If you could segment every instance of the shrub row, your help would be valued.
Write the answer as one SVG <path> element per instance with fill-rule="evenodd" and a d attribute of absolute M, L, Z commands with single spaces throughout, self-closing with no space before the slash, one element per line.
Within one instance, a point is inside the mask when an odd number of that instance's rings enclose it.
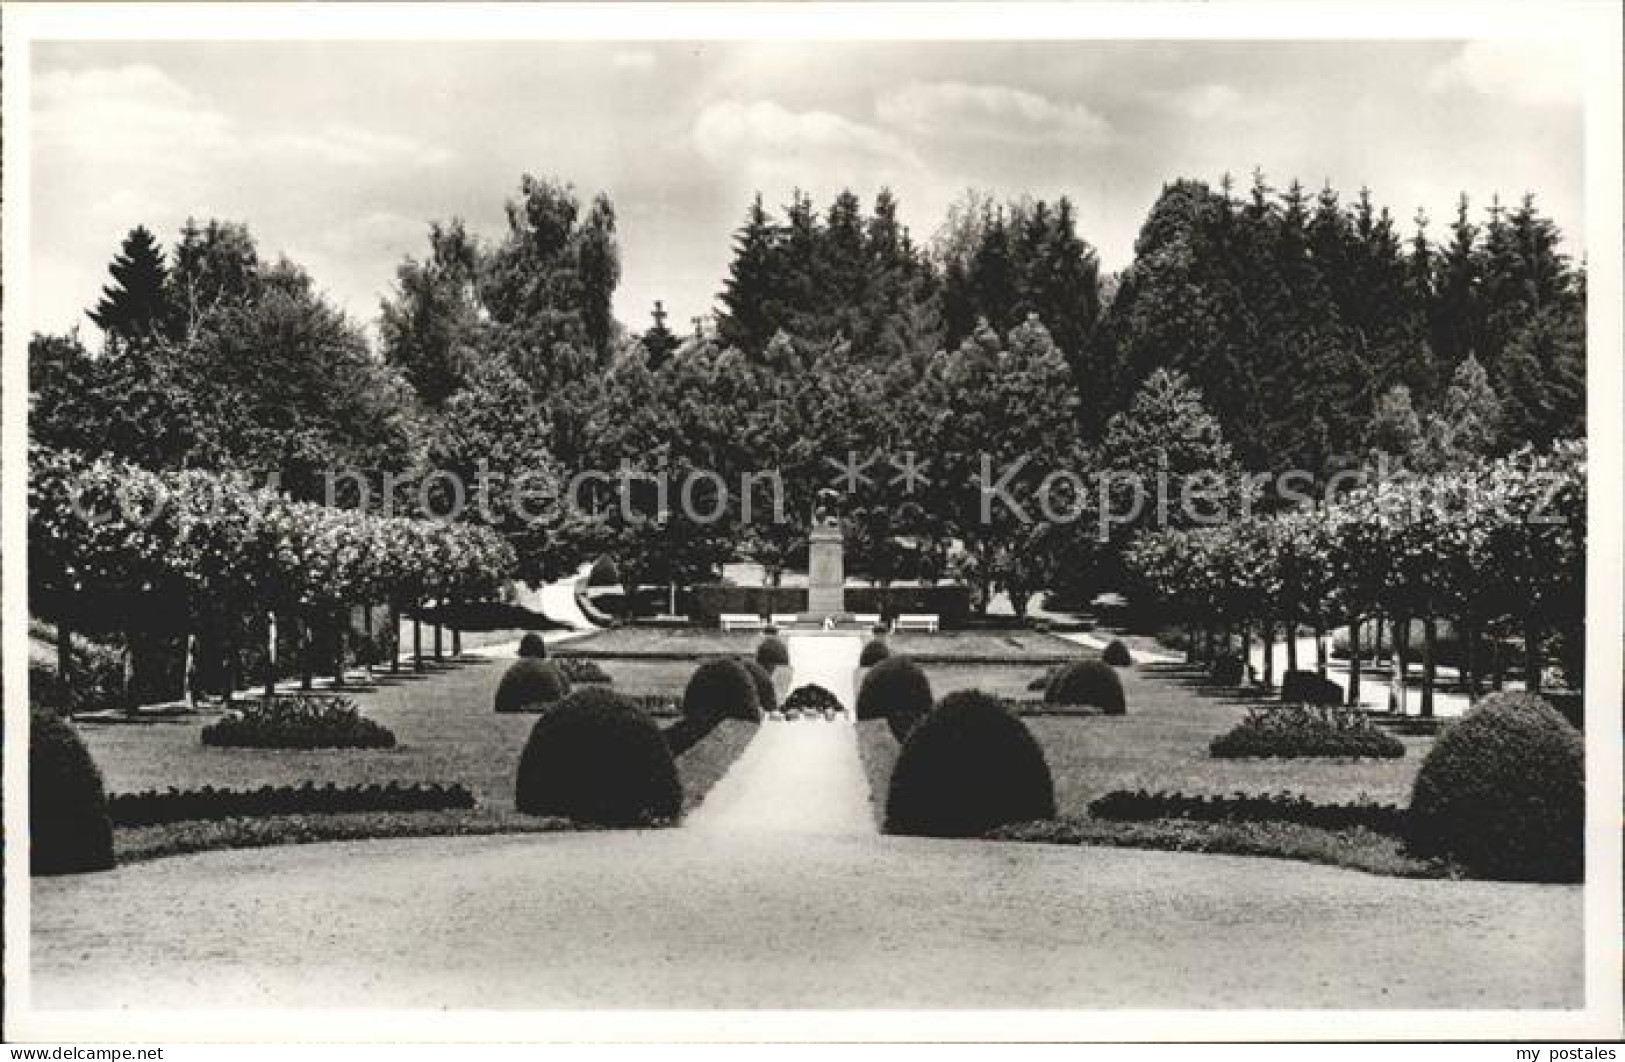
<path fill-rule="evenodd" d="M 1183 819 L 1207 822 L 1283 822 L 1325 829 L 1363 828 L 1399 837 L 1404 831 L 1406 810 L 1396 805 L 1363 801 L 1334 804 L 1317 804 L 1300 795 L 1287 793 L 1254 795 L 1191 795 L 1140 789 L 1135 791 L 1116 790 L 1089 803 L 1088 810 L 1093 818 L 1116 821 L 1149 821 L 1161 819 Z"/>
<path fill-rule="evenodd" d="M 108 813 L 115 827 L 147 826 L 182 821 L 202 821 L 298 814 L 322 814 L 373 811 L 407 812 L 473 808 L 476 800 L 463 784 L 403 784 L 393 781 L 384 785 L 320 786 L 307 782 L 300 786 L 264 786 L 250 790 L 217 789 L 209 785 L 193 790 L 147 791 L 109 796 Z"/>
<path fill-rule="evenodd" d="M 1349 709 L 1288 705 L 1276 708 L 1251 709 L 1245 721 L 1210 742 L 1210 755 L 1219 758 L 1398 758 L 1404 756 L 1405 747 L 1398 739 L 1374 726 L 1364 714 Z"/>
<path fill-rule="evenodd" d="M 396 738 L 390 730 L 362 716 L 352 698 L 291 693 L 252 703 L 238 713 L 228 715 L 201 730 L 201 741 L 206 746 L 302 749 L 335 748 L 393 748 Z"/>

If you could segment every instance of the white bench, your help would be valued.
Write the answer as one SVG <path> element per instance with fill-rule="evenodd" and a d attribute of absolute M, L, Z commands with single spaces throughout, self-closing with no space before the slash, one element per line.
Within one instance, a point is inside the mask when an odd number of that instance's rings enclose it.
<path fill-rule="evenodd" d="M 770 618 L 772 625 L 779 627 L 788 627 L 793 625 L 797 619 L 797 614 L 772 614 Z"/>
<path fill-rule="evenodd" d="M 855 614 L 853 618 L 855 623 L 871 626 L 879 625 L 881 621 L 881 614 Z"/>
<path fill-rule="evenodd" d="M 761 616 L 749 614 L 720 614 L 720 621 L 723 631 L 742 630 L 761 630 L 765 625 Z"/>
<path fill-rule="evenodd" d="M 935 614 L 902 614 L 897 617 L 894 624 L 894 630 L 899 632 L 906 631 L 916 631 L 937 632 L 939 628 L 939 616 Z"/>

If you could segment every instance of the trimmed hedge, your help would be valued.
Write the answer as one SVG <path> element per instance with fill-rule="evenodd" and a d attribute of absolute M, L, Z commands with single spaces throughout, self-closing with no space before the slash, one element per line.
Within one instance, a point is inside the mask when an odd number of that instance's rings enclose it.
<path fill-rule="evenodd" d="M 304 814 L 330 814 L 379 811 L 402 812 L 474 808 L 476 800 L 464 785 L 420 784 L 403 785 L 393 781 L 381 786 L 376 784 L 339 787 L 332 782 L 320 787 L 309 781 L 300 786 L 264 786 L 250 790 L 217 789 L 209 785 L 193 790 L 146 791 L 129 794 L 114 794 L 108 799 L 109 816 L 116 827 L 138 827 L 185 821 L 202 821 Z"/>
<path fill-rule="evenodd" d="M 1045 703 L 1060 705 L 1085 705 L 1101 708 L 1106 715 L 1126 715 L 1126 701 L 1121 680 L 1112 666 L 1101 660 L 1086 660 L 1061 666 L 1054 674 L 1045 691 Z"/>
<path fill-rule="evenodd" d="M 772 712 L 778 710 L 777 692 L 771 674 L 767 668 L 754 659 L 742 658 L 740 662 L 750 676 L 755 686 L 759 712 Z"/>
<path fill-rule="evenodd" d="M 580 657 L 559 657 L 554 659 L 556 665 L 572 687 L 578 684 L 613 684 L 613 678 L 595 661 Z"/>
<path fill-rule="evenodd" d="M 1345 699 L 1343 689 L 1336 683 L 1314 671 L 1287 671 L 1282 677 L 1281 688 L 1281 702 L 1289 704 L 1304 704 L 1325 707 L 1340 706 Z"/>
<path fill-rule="evenodd" d="M 1123 667 L 1132 666 L 1133 662 L 1131 653 L 1125 643 L 1118 639 L 1113 639 L 1104 649 L 1101 656 L 1102 662 L 1114 667 Z"/>
<path fill-rule="evenodd" d="M 1237 687 L 1243 684 L 1246 673 L 1246 666 L 1238 655 L 1231 653 L 1222 653 L 1214 659 L 1210 672 L 1210 680 L 1218 686 Z"/>
<path fill-rule="evenodd" d="M 873 666 L 864 677 L 857 694 L 856 720 L 886 719 L 898 741 L 904 740 L 914 725 L 932 709 L 933 695 L 928 679 L 919 665 L 905 655 L 890 657 Z"/>
<path fill-rule="evenodd" d="M 503 675 L 495 692 L 494 707 L 496 712 L 513 712 L 536 711 L 560 700 L 570 693 L 571 687 L 569 680 L 557 664 L 551 661 L 526 657 L 515 661 Z"/>
<path fill-rule="evenodd" d="M 782 709 L 785 713 L 798 713 L 823 714 L 844 713 L 845 709 L 836 695 L 823 686 L 815 684 L 807 684 L 798 687 L 790 692 L 783 702 Z"/>
<path fill-rule="evenodd" d="M 540 634 L 532 633 L 527 633 L 520 640 L 517 655 L 522 658 L 546 659 L 548 652 L 545 641 Z"/>
<path fill-rule="evenodd" d="M 886 659 L 891 655 L 889 645 L 882 637 L 874 637 L 862 647 L 859 662 L 860 667 L 870 667 Z"/>
<path fill-rule="evenodd" d="M 32 875 L 51 875 L 108 870 L 114 866 L 112 830 L 102 775 L 72 725 L 48 712 L 36 710 L 30 713 L 29 759 L 30 869 Z"/>
<path fill-rule="evenodd" d="M 757 663 L 770 670 L 776 667 L 788 666 L 790 662 L 789 653 L 786 643 L 773 632 L 765 635 L 757 647 L 755 657 Z"/>
<path fill-rule="evenodd" d="M 1142 790 L 1131 791 L 1115 790 L 1089 803 L 1088 812 L 1095 819 L 1131 822 L 1177 819 L 1207 822 L 1281 822 L 1331 830 L 1361 828 L 1396 837 L 1403 833 L 1406 810 L 1396 805 L 1360 801 L 1337 804 L 1317 804 L 1300 795 L 1287 793 L 1256 795 L 1192 795 Z"/>
<path fill-rule="evenodd" d="M 1408 827 L 1409 846 L 1419 855 L 1446 857 L 1477 875 L 1502 879 L 1577 882 L 1584 879 L 1584 747 L 1580 733 L 1538 695 L 1500 692 L 1485 699 L 1443 732 L 1423 762 L 1413 786 Z"/>
<path fill-rule="evenodd" d="M 1041 749 L 1023 723 L 1003 709 L 998 700 L 978 690 L 959 690 L 950 694 L 910 732 L 899 754 L 889 785 L 885 826 L 887 833 L 942 837 L 979 837 L 1002 825 L 1055 817 L 1053 782 Z"/>
<path fill-rule="evenodd" d="M 1287 705 L 1282 707 L 1252 709 L 1245 720 L 1210 743 L 1210 754 L 1217 758 L 1397 758 L 1404 756 L 1405 747 L 1398 739 L 1373 725 L 1366 714 L 1343 708 L 1319 708 L 1301 705 Z"/>
<path fill-rule="evenodd" d="M 733 657 L 704 661 L 695 670 L 685 688 L 682 703 L 683 716 L 707 727 L 724 718 L 735 718 L 759 722 L 761 715 L 760 697 L 755 681 L 743 663 Z"/>
<path fill-rule="evenodd" d="M 611 690 L 601 686 L 587 686 L 565 697 L 537 720 L 522 754 L 517 771 L 515 805 L 522 814 L 559 816 L 580 824 L 618 827 L 642 826 L 677 820 L 681 813 L 682 795 L 673 756 L 658 726 L 647 716 Z"/>
<path fill-rule="evenodd" d="M 228 715 L 201 730 L 200 739 L 205 746 L 296 749 L 344 748 L 393 748 L 397 740 L 392 732 L 374 721 L 362 716 L 352 698 L 289 693 L 249 704 L 238 713 Z"/>

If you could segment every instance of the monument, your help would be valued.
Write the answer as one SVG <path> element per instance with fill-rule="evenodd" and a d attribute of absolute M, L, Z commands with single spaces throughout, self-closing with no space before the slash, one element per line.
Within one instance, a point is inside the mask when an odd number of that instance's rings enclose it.
<path fill-rule="evenodd" d="M 830 487 L 818 491 L 809 538 L 808 579 L 808 613 L 813 616 L 826 618 L 845 612 L 844 585 L 843 536 L 839 511 L 839 493 Z"/>

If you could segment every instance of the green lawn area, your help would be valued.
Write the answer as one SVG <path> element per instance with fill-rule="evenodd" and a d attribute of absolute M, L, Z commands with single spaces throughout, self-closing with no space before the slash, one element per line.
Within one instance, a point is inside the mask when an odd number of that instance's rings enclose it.
<path fill-rule="evenodd" d="M 1433 738 L 1401 736 L 1407 754 L 1398 760 L 1224 760 L 1208 756 L 1208 742 L 1244 719 L 1249 701 L 1231 692 L 1202 687 L 1184 670 L 1155 664 L 1121 669 L 1130 712 L 1124 717 L 1026 717 L 1024 721 L 1044 749 L 1055 783 L 1061 816 L 1084 816 L 1089 801 L 1117 789 L 1163 790 L 1199 794 L 1294 792 L 1317 802 L 1344 802 L 1364 797 L 1384 803 L 1408 804 L 1410 787 Z M 974 688 L 1017 699 L 1037 699 L 1042 694 L 1025 689 L 1028 681 L 1042 672 L 1042 667 L 930 665 L 924 667 L 937 698 L 955 689 Z"/>
<path fill-rule="evenodd" d="M 1224 760 L 1208 756 L 1208 742 L 1244 719 L 1248 702 L 1231 692 L 1200 688 L 1186 671 L 1165 666 L 1145 665 L 1120 669 L 1130 709 L 1126 717 L 1028 718 L 1027 724 L 1043 747 L 1056 783 L 1058 808 L 1063 815 L 1082 815 L 1089 801 L 1114 789 L 1170 790 L 1196 794 L 1294 792 L 1317 802 L 1343 802 L 1364 797 L 1381 802 L 1408 804 L 1410 787 L 1433 738 L 1405 736 L 1406 756 L 1396 760 Z"/>
<path fill-rule="evenodd" d="M 512 810 L 514 772 L 536 716 L 494 713 L 491 698 L 508 660 L 467 662 L 419 675 L 381 676 L 375 688 L 350 691 L 364 714 L 394 731 L 398 746 L 387 750 L 279 750 L 211 748 L 200 743 L 199 730 L 214 717 L 176 722 L 82 726 L 78 727 L 111 792 L 208 786 L 238 788 L 304 783 L 366 784 L 393 781 L 463 783 L 473 792 L 483 810 L 501 814 Z M 603 665 L 615 680 L 615 689 L 627 693 L 680 693 L 693 666 L 670 663 L 607 661 Z"/>

